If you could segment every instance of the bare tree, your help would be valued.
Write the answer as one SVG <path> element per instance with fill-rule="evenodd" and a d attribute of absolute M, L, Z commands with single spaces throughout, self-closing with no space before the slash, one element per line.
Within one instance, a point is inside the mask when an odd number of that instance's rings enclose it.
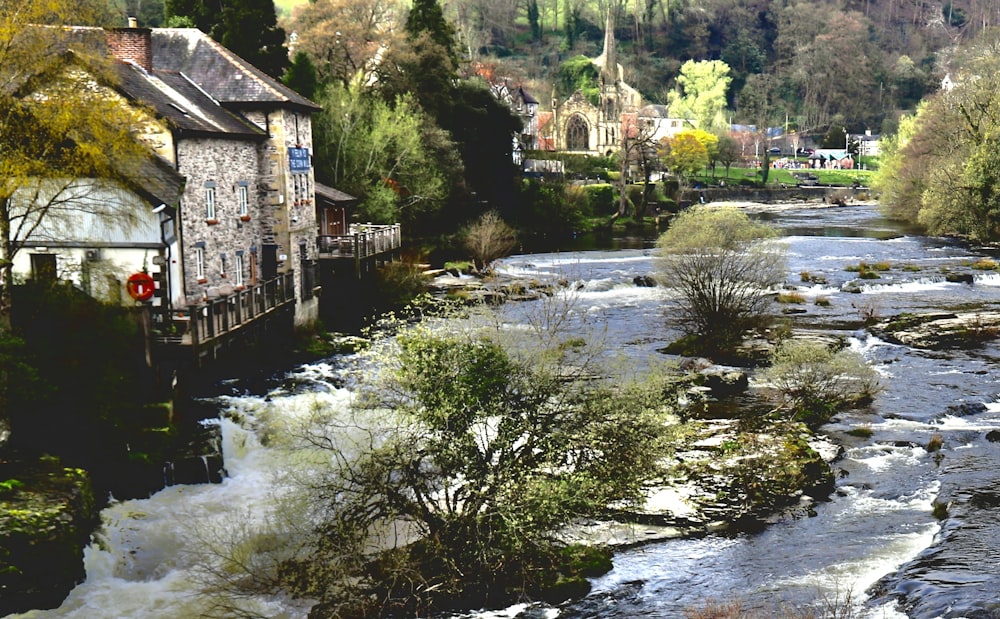
<path fill-rule="evenodd" d="M 471 253 L 477 269 L 481 272 L 487 272 L 491 271 L 496 260 L 509 254 L 516 245 L 516 237 L 514 229 L 504 222 L 496 211 L 489 211 L 482 216 L 465 231 L 465 246 Z"/>
<path fill-rule="evenodd" d="M 360 72 L 365 83 L 369 80 L 385 50 L 394 46 L 402 36 L 402 10 L 399 3 L 393 0 L 321 0 L 298 7 L 289 25 L 296 37 L 296 48 L 307 53 L 317 69 L 322 82 L 333 78 L 347 87 Z"/>

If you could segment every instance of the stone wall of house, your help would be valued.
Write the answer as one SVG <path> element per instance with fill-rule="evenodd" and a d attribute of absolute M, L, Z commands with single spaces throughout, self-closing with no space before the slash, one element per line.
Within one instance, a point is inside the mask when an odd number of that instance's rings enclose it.
<path fill-rule="evenodd" d="M 258 144 L 252 140 L 186 139 L 178 144 L 178 170 L 188 178 L 180 210 L 183 246 L 183 267 L 186 302 L 195 303 L 208 296 L 212 296 L 229 287 L 252 284 L 259 271 L 259 252 L 272 214 L 263 199 L 258 176 Z M 243 217 L 240 213 L 241 187 L 247 187 L 248 213 Z M 214 189 L 215 205 L 214 217 L 210 217 L 207 200 L 210 187 Z M 197 255 L 199 248 L 204 254 L 204 273 L 197 273 Z M 236 268 L 242 259 L 242 271 Z"/>
<path fill-rule="evenodd" d="M 268 131 L 269 139 L 260 146 L 260 165 L 259 176 L 263 199 L 273 207 L 272 227 L 263 233 L 278 246 L 279 266 L 279 272 L 294 271 L 294 282 L 297 300 L 295 321 L 301 324 L 318 318 L 318 300 L 312 297 L 307 282 L 303 278 L 303 261 L 317 260 L 318 256 L 315 238 L 318 233 L 315 206 L 315 178 L 312 166 L 306 174 L 295 175 L 290 172 L 289 148 L 304 148 L 313 153 L 311 120 L 308 114 L 287 109 L 244 111 L 244 116 Z"/>

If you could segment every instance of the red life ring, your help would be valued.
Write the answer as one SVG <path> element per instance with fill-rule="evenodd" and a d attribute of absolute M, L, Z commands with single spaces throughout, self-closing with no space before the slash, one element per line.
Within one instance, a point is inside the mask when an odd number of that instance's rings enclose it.
<path fill-rule="evenodd" d="M 152 297 L 155 291 L 155 281 L 148 273 L 140 272 L 129 276 L 126 285 L 126 289 L 129 295 L 134 299 L 140 301 L 147 301 Z"/>

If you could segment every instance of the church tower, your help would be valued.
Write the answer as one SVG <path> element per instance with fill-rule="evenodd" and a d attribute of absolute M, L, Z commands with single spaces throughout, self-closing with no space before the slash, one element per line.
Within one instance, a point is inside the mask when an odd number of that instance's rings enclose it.
<path fill-rule="evenodd" d="M 591 60 L 598 72 L 598 84 L 601 96 L 596 107 L 578 90 L 566 100 L 553 105 L 556 149 L 574 152 L 587 152 L 599 155 L 608 155 L 620 150 L 623 127 L 623 115 L 634 115 L 642 105 L 641 96 L 636 90 L 624 82 L 624 69 L 618 62 L 613 9 L 607 13 L 602 54 Z"/>
<path fill-rule="evenodd" d="M 605 154 L 617 150 L 619 146 L 621 127 L 621 115 L 624 110 L 621 90 L 623 69 L 618 63 L 614 28 L 615 26 L 613 9 L 609 8 L 607 15 L 603 49 L 601 55 L 592 61 L 599 71 L 600 100 L 598 122 L 596 128 L 596 143 L 598 153 Z"/>

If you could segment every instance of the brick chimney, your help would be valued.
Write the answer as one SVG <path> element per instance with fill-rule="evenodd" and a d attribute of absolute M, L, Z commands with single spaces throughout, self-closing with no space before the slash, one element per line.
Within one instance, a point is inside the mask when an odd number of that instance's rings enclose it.
<path fill-rule="evenodd" d="M 137 19 L 130 17 L 128 21 L 129 25 L 127 28 L 113 28 L 105 30 L 107 45 L 112 56 L 120 61 L 131 61 L 142 67 L 147 71 L 152 71 L 151 28 L 137 28 Z"/>

